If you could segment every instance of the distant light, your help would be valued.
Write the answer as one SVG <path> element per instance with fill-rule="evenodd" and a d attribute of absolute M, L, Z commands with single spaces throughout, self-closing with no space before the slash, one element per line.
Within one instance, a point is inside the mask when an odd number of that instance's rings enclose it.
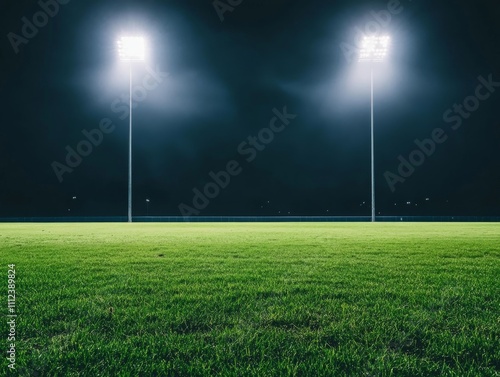
<path fill-rule="evenodd" d="M 73 201 L 74 200 L 78 198 L 75 196 L 72 197 Z"/>
<path fill-rule="evenodd" d="M 424 200 L 428 201 L 431 199 L 427 198 Z"/>
<path fill-rule="evenodd" d="M 144 38 L 140 37 L 121 37 L 118 42 L 119 56 L 122 61 L 145 61 L 145 45 Z"/>
<path fill-rule="evenodd" d="M 146 202 L 149 203 L 150 201 L 150 199 L 146 199 Z"/>
<path fill-rule="evenodd" d="M 382 62 L 387 55 L 390 43 L 390 36 L 365 36 L 362 42 L 362 45 L 359 56 L 359 62 Z"/>

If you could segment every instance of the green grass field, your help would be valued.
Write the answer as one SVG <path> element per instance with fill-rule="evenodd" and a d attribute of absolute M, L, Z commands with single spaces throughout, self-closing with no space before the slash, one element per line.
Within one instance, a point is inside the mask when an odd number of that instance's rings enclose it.
<path fill-rule="evenodd" d="M 16 371 L 8 374 L 7 359 L 3 357 L 0 374 L 28 376 L 448 376 L 500 376 L 500 224 L 456 223 L 268 223 L 104 224 L 0 224 L 1 296 L 7 297 L 7 273 L 9 264 L 16 264 Z M 3 348 L 7 349 L 7 323 L 0 330 Z M 7 301 L 3 298 L 1 312 L 7 316 Z"/>

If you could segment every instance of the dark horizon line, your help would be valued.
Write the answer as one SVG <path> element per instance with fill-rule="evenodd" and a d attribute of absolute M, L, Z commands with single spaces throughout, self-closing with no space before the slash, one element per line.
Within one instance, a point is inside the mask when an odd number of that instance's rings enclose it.
<path fill-rule="evenodd" d="M 175 216 L 132 216 L 133 222 L 177 222 L 265 222 L 371 222 L 371 216 L 193 216 L 189 217 Z M 72 217 L 6 217 L 0 218 L 0 223 L 66 223 L 89 222 L 127 222 L 127 216 L 76 216 Z M 380 222 L 500 222 L 500 216 L 466 216 L 462 215 L 456 216 L 396 216 L 377 216 L 376 219 Z"/>

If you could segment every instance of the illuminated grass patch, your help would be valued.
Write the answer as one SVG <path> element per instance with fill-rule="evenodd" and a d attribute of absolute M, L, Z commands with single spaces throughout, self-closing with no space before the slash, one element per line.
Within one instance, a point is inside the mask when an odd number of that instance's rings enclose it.
<path fill-rule="evenodd" d="M 4 278 L 1 287 L 7 293 L 7 264 L 16 263 L 17 310 L 16 361 L 19 375 L 60 376 L 468 376 L 498 376 L 500 372 L 500 224 L 439 223 L 342 223 L 124 224 L 0 224 L 0 259 Z"/>

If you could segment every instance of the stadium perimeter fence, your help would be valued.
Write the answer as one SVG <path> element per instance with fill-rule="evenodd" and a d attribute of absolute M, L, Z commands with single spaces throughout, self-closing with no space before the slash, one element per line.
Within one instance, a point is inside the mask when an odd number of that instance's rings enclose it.
<path fill-rule="evenodd" d="M 371 222 L 371 216 L 195 216 L 191 217 L 173 216 L 134 216 L 132 222 Z M 500 216 L 377 216 L 375 221 L 382 222 L 500 222 Z M 51 222 L 127 222 L 127 216 L 119 216 L 103 217 L 99 216 L 79 217 L 22 217 L 0 218 L 0 222 L 34 223 Z"/>

